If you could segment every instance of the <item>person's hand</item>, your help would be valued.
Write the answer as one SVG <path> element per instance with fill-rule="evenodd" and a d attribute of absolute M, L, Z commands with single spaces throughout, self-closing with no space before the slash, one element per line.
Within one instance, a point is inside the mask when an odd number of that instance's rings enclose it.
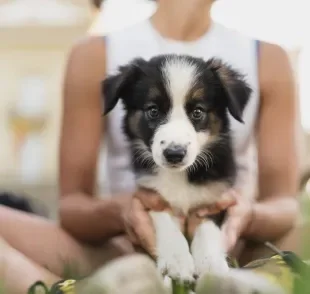
<path fill-rule="evenodd" d="M 223 196 L 220 201 L 206 207 L 201 207 L 191 210 L 187 220 L 187 230 L 186 230 L 189 238 L 192 239 L 196 230 L 196 229 L 208 216 L 217 214 L 223 211 L 228 209 L 237 203 L 234 197 L 235 196 L 228 193 L 224 193 L 227 194 Z"/>
<path fill-rule="evenodd" d="M 242 235 L 244 231 L 248 228 L 252 220 L 253 214 L 253 204 L 242 195 L 235 190 L 231 190 L 227 193 L 226 197 L 230 198 L 234 198 L 236 201 L 235 205 L 228 208 L 227 212 L 227 216 L 225 221 L 222 227 L 223 234 L 227 252 L 229 252 L 235 247 L 238 240 Z"/>
<path fill-rule="evenodd" d="M 131 242 L 136 246 L 140 246 L 149 253 L 152 257 L 156 257 L 156 243 L 155 232 L 152 223 L 151 219 L 148 212 L 149 210 L 158 211 L 169 210 L 169 206 L 156 192 L 149 190 L 140 188 L 136 192 L 132 199 L 128 209 L 124 213 L 123 217 L 125 225 L 125 229 L 128 236 Z"/>
<path fill-rule="evenodd" d="M 180 229 L 183 233 L 185 230 L 185 225 L 186 217 L 183 215 L 172 210 L 168 203 L 163 200 L 157 193 L 151 190 L 139 188 L 136 192 L 130 202 L 128 207 L 123 214 L 123 218 L 125 225 L 125 230 L 130 240 L 136 248 L 141 247 L 153 257 L 156 257 L 156 239 L 153 224 L 148 212 L 151 210 L 154 211 L 166 211 L 174 215 L 179 221 Z M 212 214 L 216 211 L 222 210 L 226 203 L 220 203 L 211 207 L 205 207 L 196 212 L 206 215 Z M 194 229 L 198 219 L 193 215 L 189 218 L 191 227 Z M 199 217 L 200 222 L 203 219 Z"/>

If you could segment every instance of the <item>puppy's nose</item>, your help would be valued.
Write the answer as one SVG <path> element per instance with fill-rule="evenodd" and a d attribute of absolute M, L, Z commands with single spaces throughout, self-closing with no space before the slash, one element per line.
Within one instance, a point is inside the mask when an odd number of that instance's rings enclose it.
<path fill-rule="evenodd" d="M 174 144 L 170 144 L 163 152 L 163 154 L 167 162 L 172 164 L 176 164 L 181 163 L 185 156 L 187 152 L 186 148 L 183 146 Z"/>

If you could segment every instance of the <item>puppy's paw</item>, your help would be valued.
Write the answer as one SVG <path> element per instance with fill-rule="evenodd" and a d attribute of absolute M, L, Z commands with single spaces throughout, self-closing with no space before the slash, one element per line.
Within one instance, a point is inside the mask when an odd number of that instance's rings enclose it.
<path fill-rule="evenodd" d="M 229 267 L 227 262 L 225 256 L 221 254 L 215 254 L 211 255 L 210 253 L 206 253 L 201 255 L 195 256 L 194 255 L 195 272 L 196 276 L 200 277 L 202 275 L 206 273 L 223 274 L 228 272 L 229 271 Z"/>
<path fill-rule="evenodd" d="M 194 280 L 195 269 L 193 259 L 189 251 L 182 251 L 177 249 L 173 252 L 167 252 L 163 255 L 158 257 L 158 268 L 162 274 L 166 274 L 172 279 L 181 281 L 187 283 L 193 282 Z"/>
<path fill-rule="evenodd" d="M 221 233 L 218 227 L 214 223 L 210 222 L 205 222 L 199 226 L 195 234 L 193 241 L 191 245 L 191 250 L 194 261 L 195 267 L 195 271 L 196 275 L 200 276 L 205 273 L 217 273 L 221 274 L 229 272 L 229 267 L 227 262 L 224 248 L 223 243 L 221 237 Z"/>
<path fill-rule="evenodd" d="M 195 271 L 194 262 L 191 254 L 189 248 L 187 241 L 181 232 L 175 231 L 173 235 L 168 242 L 160 242 L 158 248 L 158 259 L 157 261 L 159 270 L 163 274 L 167 274 L 170 278 L 178 280 L 185 282 L 192 282 L 194 279 L 194 275 Z"/>
<path fill-rule="evenodd" d="M 170 215 L 164 212 L 152 212 L 151 214 L 157 235 L 157 262 L 159 271 L 164 275 L 168 275 L 170 278 L 184 282 L 192 282 L 194 279 L 194 263 L 189 248 L 188 242 L 180 230 L 176 222 L 172 219 Z"/>

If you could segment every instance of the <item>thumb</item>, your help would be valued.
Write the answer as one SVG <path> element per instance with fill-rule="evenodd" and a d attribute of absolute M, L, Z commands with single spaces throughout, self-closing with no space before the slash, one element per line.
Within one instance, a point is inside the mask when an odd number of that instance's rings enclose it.
<path fill-rule="evenodd" d="M 232 216 L 229 216 L 227 220 L 222 227 L 222 231 L 224 240 L 225 245 L 226 243 L 226 248 L 228 251 L 232 250 L 234 246 L 235 246 L 239 236 L 239 233 L 241 221 L 240 218 Z"/>
<path fill-rule="evenodd" d="M 137 199 L 133 199 L 133 211 L 137 211 L 136 212 L 135 220 L 132 223 L 132 227 L 139 242 L 142 247 L 153 256 L 156 256 L 156 241 L 155 234 L 153 226 L 151 219 L 149 215 L 146 211 L 143 210 L 143 206 L 139 200 Z"/>

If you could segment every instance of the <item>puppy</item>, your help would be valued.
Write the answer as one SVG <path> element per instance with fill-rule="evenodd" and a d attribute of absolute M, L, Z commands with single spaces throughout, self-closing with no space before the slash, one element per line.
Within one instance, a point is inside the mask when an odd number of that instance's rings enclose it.
<path fill-rule="evenodd" d="M 129 64 L 120 68 L 117 74 L 107 77 L 103 84 L 103 93 L 106 115 L 116 106 L 119 99 L 123 102 L 125 113 L 123 124 L 124 130 L 131 146 L 132 162 L 138 185 L 155 190 L 168 202 L 175 211 L 188 214 L 189 210 L 202 205 L 211 204 L 219 200 L 222 194 L 235 184 L 237 170 L 233 150 L 229 119 L 229 114 L 242 124 L 242 114 L 250 96 L 251 90 L 243 76 L 228 65 L 217 59 L 205 60 L 183 55 L 161 55 L 148 60 L 136 59 Z M 217 272 L 227 271 L 226 254 L 220 231 L 220 226 L 223 218 L 216 220 L 208 219 L 197 228 L 190 246 L 182 233 L 174 216 L 166 212 L 150 212 L 155 227 L 157 239 L 157 264 L 160 271 L 172 278 L 184 281 L 192 281 L 195 275 L 200 275 L 206 271 Z"/>

